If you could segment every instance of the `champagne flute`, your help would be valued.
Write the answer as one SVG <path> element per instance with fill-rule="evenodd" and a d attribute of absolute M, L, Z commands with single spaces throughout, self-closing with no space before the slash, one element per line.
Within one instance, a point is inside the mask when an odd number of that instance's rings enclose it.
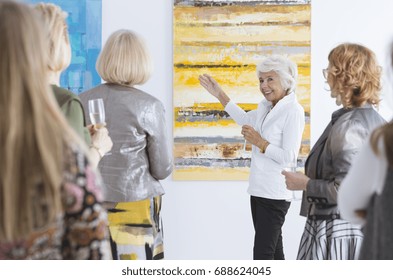
<path fill-rule="evenodd" d="M 104 126 L 105 126 L 105 111 L 104 106 L 103 99 L 99 98 L 100 99 L 93 99 L 88 101 L 89 114 L 91 122 L 95 127 L 100 128 Z"/>
<path fill-rule="evenodd" d="M 244 142 L 241 154 L 242 154 L 243 157 L 251 157 L 251 151 L 248 151 L 247 148 L 247 140 L 244 139 Z"/>
<path fill-rule="evenodd" d="M 248 140 L 244 139 L 243 147 L 242 149 L 241 156 L 244 158 L 250 158 L 252 154 L 252 146 L 251 144 L 251 148 L 250 152 L 248 149 L 247 151 L 247 141 Z M 253 128 L 255 129 L 254 126 Z"/>
<path fill-rule="evenodd" d="M 288 172 L 292 172 L 296 173 L 297 171 L 297 160 L 287 163 L 286 166 L 285 165 L 284 170 Z M 298 191 L 296 191 L 292 190 L 292 201 L 296 201 L 301 200 L 301 197 L 298 197 L 297 194 Z"/>

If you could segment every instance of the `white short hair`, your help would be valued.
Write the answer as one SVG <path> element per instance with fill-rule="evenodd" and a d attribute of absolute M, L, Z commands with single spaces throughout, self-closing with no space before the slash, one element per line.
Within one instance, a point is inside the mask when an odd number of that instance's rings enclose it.
<path fill-rule="evenodd" d="M 297 64 L 292 61 L 288 58 L 284 56 L 280 55 L 272 55 L 263 59 L 257 66 L 257 75 L 259 78 L 259 74 L 271 71 L 273 71 L 277 73 L 280 79 L 281 85 L 285 90 L 294 91 L 296 87 L 296 82 L 298 74 Z"/>

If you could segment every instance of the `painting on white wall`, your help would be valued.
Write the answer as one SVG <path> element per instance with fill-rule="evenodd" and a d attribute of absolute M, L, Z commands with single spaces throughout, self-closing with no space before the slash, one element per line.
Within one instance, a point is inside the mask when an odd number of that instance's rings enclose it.
<path fill-rule="evenodd" d="M 299 74 L 296 94 L 306 113 L 306 124 L 301 147 L 299 164 L 301 165 L 310 149 L 310 41 L 311 4 L 310 0 L 249 0 L 245 1 L 203 0 L 174 0 L 174 68 L 174 91 L 173 95 L 174 109 L 174 153 L 175 169 L 173 173 L 173 180 L 247 180 L 249 174 L 250 154 L 244 151 L 244 139 L 240 133 L 241 129 L 223 109 L 222 105 L 199 85 L 198 76 L 204 73 L 210 74 L 219 82 L 230 97 L 246 111 L 255 109 L 263 97 L 259 91 L 258 80 L 256 74 L 256 65 L 263 56 L 274 54 L 284 54 L 297 63 Z M 246 146 L 246 150 L 251 148 Z"/>

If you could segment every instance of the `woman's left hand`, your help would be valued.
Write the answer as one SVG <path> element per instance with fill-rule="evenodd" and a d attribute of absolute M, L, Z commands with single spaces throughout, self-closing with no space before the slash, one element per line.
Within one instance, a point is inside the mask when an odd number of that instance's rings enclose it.
<path fill-rule="evenodd" d="M 258 146 L 259 143 L 264 140 L 258 132 L 251 126 L 247 125 L 243 125 L 242 127 L 242 131 L 241 132 L 244 137 L 247 141 L 253 145 Z"/>
<path fill-rule="evenodd" d="M 284 170 L 281 174 L 285 176 L 285 180 L 287 187 L 287 189 L 292 190 L 306 190 L 308 181 L 311 179 L 302 173 L 298 172 L 289 172 Z"/>

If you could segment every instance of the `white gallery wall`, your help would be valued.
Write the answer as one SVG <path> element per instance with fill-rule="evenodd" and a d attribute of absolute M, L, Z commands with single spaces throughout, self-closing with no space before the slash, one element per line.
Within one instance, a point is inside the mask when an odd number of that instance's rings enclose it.
<path fill-rule="evenodd" d="M 252 259 L 253 229 L 249 204 L 249 196 L 246 191 L 248 182 L 218 181 L 173 181 L 171 177 L 162 182 L 166 192 L 163 201 L 163 213 L 165 258 L 171 260 L 208 260 L 212 259 L 219 260 Z M 393 38 L 393 0 L 312 0 L 312 62 L 311 81 L 311 145 L 314 144 L 330 119 L 330 115 L 337 108 L 329 93 L 324 90 L 324 81 L 321 70 L 327 67 L 327 57 L 330 50 L 338 44 L 344 42 L 354 42 L 363 44 L 375 51 L 382 67 L 387 65 L 389 44 Z M 155 68 L 152 78 L 141 88 L 160 99 L 165 106 L 169 135 L 172 135 L 173 114 L 172 109 L 172 64 L 172 22 L 173 0 L 103 0 L 103 23 L 102 32 L 103 44 L 113 31 L 124 28 L 133 30 L 143 36 L 153 57 Z M 300 201 L 294 201 L 290 207 L 283 230 L 285 255 L 287 259 L 295 259 L 299 242 L 306 219 L 299 216 Z M 383 101 L 380 107 L 380 112 L 387 120 L 393 116 L 393 92 L 390 85 L 393 81 L 393 77 L 384 80 Z"/>

